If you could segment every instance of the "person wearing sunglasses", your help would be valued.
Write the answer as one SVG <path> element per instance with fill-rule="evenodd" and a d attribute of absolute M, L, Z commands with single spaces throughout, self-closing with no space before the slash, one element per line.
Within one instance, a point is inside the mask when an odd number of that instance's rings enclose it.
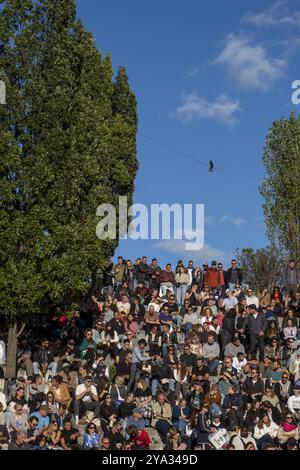
<path fill-rule="evenodd" d="M 96 388 L 93 384 L 93 380 L 91 376 L 88 375 L 84 377 L 84 383 L 77 386 L 75 394 L 74 409 L 75 419 L 75 423 L 78 424 L 79 420 L 80 411 L 86 412 L 90 411 L 94 413 L 94 416 L 98 416 L 100 409 L 100 405 L 98 396 Z"/>
<path fill-rule="evenodd" d="M 296 440 L 297 442 L 299 439 L 299 431 L 294 416 L 290 413 L 288 412 L 279 427 L 278 432 L 278 437 L 279 443 L 280 443 L 282 447 L 288 440 L 292 438 Z"/>
<path fill-rule="evenodd" d="M 95 424 L 93 423 L 89 423 L 86 427 L 83 437 L 83 447 L 86 449 L 94 449 L 99 447 L 100 437 L 100 435 Z"/>

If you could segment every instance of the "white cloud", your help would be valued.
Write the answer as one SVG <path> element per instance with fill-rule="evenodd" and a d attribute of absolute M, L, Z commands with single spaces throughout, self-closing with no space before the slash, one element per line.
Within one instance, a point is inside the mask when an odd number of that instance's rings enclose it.
<path fill-rule="evenodd" d="M 221 224 L 227 222 L 228 222 L 232 223 L 236 228 L 240 228 L 241 226 L 242 225 L 247 223 L 246 219 L 240 216 L 236 218 L 235 218 L 230 215 L 224 215 L 219 221 L 218 223 Z"/>
<path fill-rule="evenodd" d="M 243 17 L 243 21 L 251 24 L 257 27 L 276 26 L 300 26 L 300 11 L 290 11 L 290 7 L 289 3 L 285 0 L 278 0 L 272 5 L 266 9 L 256 14 L 249 12 Z"/>
<path fill-rule="evenodd" d="M 189 121 L 201 119 L 212 119 L 220 121 L 228 125 L 232 125 L 236 122 L 235 113 L 241 109 L 240 105 L 238 101 L 233 101 L 226 95 L 221 95 L 214 101 L 209 101 L 205 98 L 198 95 L 196 91 L 183 96 L 181 105 L 177 109 L 174 115 L 176 117 L 183 121 Z"/>
<path fill-rule="evenodd" d="M 248 39 L 243 39 L 238 37 L 231 33 L 226 39 L 226 43 L 224 49 L 214 62 L 214 64 L 220 64 L 226 67 L 231 78 L 235 80 L 242 88 L 251 89 L 268 90 L 271 86 L 273 81 L 282 77 L 287 63 L 283 60 L 270 58 L 265 48 L 260 45 L 251 45 Z"/>
<path fill-rule="evenodd" d="M 201 265 L 206 261 L 209 265 L 213 259 L 224 263 L 229 263 L 233 255 L 234 254 L 218 249 L 206 244 L 204 246 L 201 250 L 194 251 L 185 249 L 185 240 L 162 240 L 155 244 L 155 248 L 159 248 L 165 251 L 173 253 L 177 253 L 179 258 L 181 257 L 185 259 L 194 259 L 195 263 Z"/>
<path fill-rule="evenodd" d="M 196 67 L 192 69 L 188 71 L 187 70 L 187 75 L 191 78 L 195 78 L 198 74 L 200 69 L 199 67 Z"/>

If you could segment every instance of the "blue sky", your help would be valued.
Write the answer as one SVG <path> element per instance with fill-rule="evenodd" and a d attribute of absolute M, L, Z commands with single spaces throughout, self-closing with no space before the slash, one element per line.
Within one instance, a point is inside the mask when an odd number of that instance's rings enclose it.
<path fill-rule="evenodd" d="M 259 194 L 258 187 L 264 175 L 264 169 L 261 159 L 265 136 L 273 121 L 298 110 L 298 106 L 291 104 L 291 83 L 300 77 L 299 63 L 300 47 L 300 1 L 283 1 L 255 0 L 240 2 L 233 0 L 212 0 L 208 2 L 193 0 L 153 0 L 149 1 L 131 0 L 78 0 L 78 13 L 88 30 L 92 32 L 102 53 L 111 52 L 114 69 L 121 65 L 126 67 L 131 86 L 137 95 L 139 120 L 138 155 L 140 166 L 136 181 L 134 201 L 148 206 L 152 203 L 196 203 L 205 205 L 205 245 L 202 251 L 186 252 L 182 240 L 122 240 L 116 253 L 133 260 L 138 256 L 157 257 L 162 266 L 169 261 L 174 265 L 178 259 L 194 259 L 197 264 L 216 259 L 228 263 L 235 249 L 245 247 L 260 248 L 268 244 L 262 214 L 262 199 Z M 203 162 L 213 159 L 217 170 L 210 176 L 205 166 L 181 156 L 142 136 L 151 138 Z"/>

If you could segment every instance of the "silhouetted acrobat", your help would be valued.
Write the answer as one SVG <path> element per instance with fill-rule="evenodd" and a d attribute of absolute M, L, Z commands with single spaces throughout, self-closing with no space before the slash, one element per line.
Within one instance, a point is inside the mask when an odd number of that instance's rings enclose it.
<path fill-rule="evenodd" d="M 209 173 L 212 173 L 214 168 L 214 164 L 212 160 L 210 160 L 209 163 Z"/>

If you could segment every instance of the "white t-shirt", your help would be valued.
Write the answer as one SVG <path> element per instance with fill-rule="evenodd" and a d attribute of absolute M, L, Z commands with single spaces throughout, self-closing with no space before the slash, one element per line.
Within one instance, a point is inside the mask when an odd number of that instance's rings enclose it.
<path fill-rule="evenodd" d="M 85 385 L 86 384 L 81 384 L 77 386 L 76 389 L 75 395 L 77 396 L 82 394 L 86 388 Z M 93 401 L 91 396 L 89 395 L 85 395 L 82 399 L 82 401 L 87 402 L 91 402 Z M 97 391 L 95 386 L 93 384 L 90 389 L 90 390 L 92 394 L 97 396 Z"/>

